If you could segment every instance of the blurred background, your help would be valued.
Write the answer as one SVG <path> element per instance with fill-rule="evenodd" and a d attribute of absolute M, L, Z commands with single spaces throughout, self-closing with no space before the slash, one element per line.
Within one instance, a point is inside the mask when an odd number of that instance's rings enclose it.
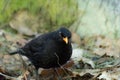
<path fill-rule="evenodd" d="M 87 36 L 99 35 L 103 35 L 112 38 L 119 38 L 120 36 L 120 15 L 120 7 L 119 0 L 90 0 L 92 1 L 86 0 L 45 0 L 47 1 L 41 0 L 35 0 L 37 1 L 29 0 L 20 0 L 22 1 L 16 0 L 1 0 L 0 5 L 0 29 L 12 33 L 19 32 L 17 33 L 28 35 L 32 35 L 36 33 L 41 33 L 51 31 L 62 26 L 64 26 L 69 27 L 72 31 L 77 33 L 78 34 L 82 37 Z"/>
<path fill-rule="evenodd" d="M 2 0 L 0 4 L 0 21 L 1 25 L 0 28 L 4 28 L 5 30 L 9 27 L 15 30 L 19 33 L 29 35 L 31 35 L 35 33 L 38 33 L 52 31 L 59 27 L 63 26 L 67 26 L 68 27 L 74 23 L 77 19 L 78 15 L 78 5 L 77 1 L 69 0 L 61 0 L 63 1 L 57 0 L 35 0 L 37 1 L 29 0 L 20 0 L 22 1 L 16 0 Z"/>
<path fill-rule="evenodd" d="M 2 67 L 1 66 L 5 68 L 9 71 L 18 71 L 17 73 L 21 74 L 20 73 L 19 69 L 21 65 L 20 59 L 19 57 L 15 55 L 14 58 L 8 55 L 8 51 L 14 50 L 19 47 L 24 45 L 29 39 L 31 39 L 36 36 L 40 35 L 44 33 L 50 32 L 59 28 L 63 26 L 69 29 L 72 33 L 72 37 L 73 53 L 74 53 L 73 58 L 78 58 L 77 59 L 77 63 L 76 64 L 76 59 L 74 61 L 76 66 L 72 67 L 74 69 L 85 68 L 101 68 L 115 65 L 119 63 L 120 65 L 120 58 L 119 60 L 120 54 L 120 0 L 1 0 L 0 3 L 0 68 Z M 90 65 L 86 67 L 86 63 Z M 107 55 L 108 56 L 103 56 L 103 55 Z"/>

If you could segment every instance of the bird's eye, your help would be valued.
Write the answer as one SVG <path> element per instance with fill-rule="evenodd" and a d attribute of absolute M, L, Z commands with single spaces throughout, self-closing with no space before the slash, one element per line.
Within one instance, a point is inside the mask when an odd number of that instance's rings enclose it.
<path fill-rule="evenodd" d="M 61 37 L 65 37 L 63 33 L 59 32 L 59 33 Z"/>
<path fill-rule="evenodd" d="M 65 37 L 64 34 L 61 33 L 61 36 L 64 37 Z"/>

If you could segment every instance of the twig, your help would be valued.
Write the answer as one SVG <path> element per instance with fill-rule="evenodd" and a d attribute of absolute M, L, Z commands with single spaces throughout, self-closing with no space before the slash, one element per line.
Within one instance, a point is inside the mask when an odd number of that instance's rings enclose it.
<path fill-rule="evenodd" d="M 6 79 L 15 80 L 17 80 L 17 78 L 6 75 L 0 72 L 0 75 L 4 76 Z"/>
<path fill-rule="evenodd" d="M 60 67 L 65 73 L 66 74 L 69 76 L 69 75 L 64 68 L 64 67 L 61 66 L 59 62 L 59 57 L 55 52 L 55 55 L 57 58 L 58 59 L 57 62 Z"/>

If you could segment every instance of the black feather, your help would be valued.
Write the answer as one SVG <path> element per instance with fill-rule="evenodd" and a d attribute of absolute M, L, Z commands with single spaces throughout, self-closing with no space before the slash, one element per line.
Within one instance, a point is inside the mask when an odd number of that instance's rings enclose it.
<path fill-rule="evenodd" d="M 18 53 L 23 55 L 27 57 L 28 57 L 28 58 L 32 63 L 35 67 L 37 70 L 39 67 L 44 68 L 52 68 L 59 67 L 64 64 L 70 59 L 72 52 L 72 48 L 70 38 L 71 40 L 71 33 L 68 29 L 64 28 L 60 28 L 59 30 L 53 32 L 47 33 L 37 37 L 38 38 L 35 38 L 26 44 L 26 45 L 14 52 L 9 53 L 12 54 L 10 55 Z M 63 41 L 63 37 L 67 37 L 68 39 L 68 44 L 67 44 Z"/>

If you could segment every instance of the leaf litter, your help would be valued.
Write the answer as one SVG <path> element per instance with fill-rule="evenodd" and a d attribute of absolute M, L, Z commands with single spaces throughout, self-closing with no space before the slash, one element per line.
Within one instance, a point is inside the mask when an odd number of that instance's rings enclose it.
<path fill-rule="evenodd" d="M 79 45 L 74 47 L 73 48 L 73 54 L 70 61 L 69 61 L 64 65 L 60 68 L 56 69 L 59 74 L 59 76 L 56 75 L 56 74 L 53 69 L 45 69 L 39 70 L 40 75 L 41 79 L 46 80 L 59 80 L 59 77 L 63 78 L 61 79 L 64 80 L 120 80 L 120 40 L 118 39 L 111 39 L 101 36 L 92 36 L 94 37 L 85 38 L 79 41 L 76 41 L 76 39 L 71 39 L 74 40 L 72 44 L 74 45 L 79 43 Z M 28 37 L 26 40 L 25 36 L 17 34 L 15 37 L 14 35 L 14 37 L 6 32 L 4 32 L 4 37 L 1 31 L 0 40 L 0 48 L 1 46 L 0 53 L 0 80 L 6 80 L 4 79 L 13 80 L 35 80 L 35 76 L 34 67 L 26 57 L 18 55 L 10 56 L 8 53 L 8 51 L 10 51 L 14 50 L 19 47 L 24 45 L 28 40 Z M 23 60 L 23 61 L 21 60 L 22 58 Z M 76 36 L 75 38 L 77 38 Z M 75 36 L 75 33 L 74 34 Z M 80 40 L 80 37 L 79 38 Z"/>

